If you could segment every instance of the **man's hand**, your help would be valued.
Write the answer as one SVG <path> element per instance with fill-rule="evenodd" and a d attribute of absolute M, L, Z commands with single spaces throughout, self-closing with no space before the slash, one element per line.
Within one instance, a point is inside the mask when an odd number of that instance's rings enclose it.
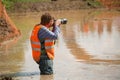
<path fill-rule="evenodd" d="M 61 22 L 61 19 L 59 19 L 55 21 L 55 26 L 60 26 Z"/>

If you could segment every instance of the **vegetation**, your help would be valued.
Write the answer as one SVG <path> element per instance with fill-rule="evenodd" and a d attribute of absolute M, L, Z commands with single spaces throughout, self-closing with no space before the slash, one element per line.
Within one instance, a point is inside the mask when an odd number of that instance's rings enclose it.
<path fill-rule="evenodd" d="M 67 8 L 65 7 L 66 5 L 68 10 L 69 6 L 72 10 L 73 9 L 76 7 L 77 9 L 81 9 L 84 8 L 82 9 L 89 8 L 100 8 L 104 6 L 108 8 L 110 7 L 111 8 L 117 7 L 118 8 L 120 7 L 120 3 L 119 0 L 108 0 L 110 1 L 105 0 L 103 3 L 103 0 L 64 0 L 65 3 L 64 4 L 62 0 L 60 1 L 62 2 L 56 3 L 52 2 L 52 3 L 50 2 L 55 0 L 53 0 L 2 0 L 3 4 L 5 5 L 6 9 L 11 11 L 11 10 L 15 11 L 13 10 L 19 10 L 23 11 L 28 9 L 28 8 L 31 8 L 35 10 L 36 8 L 38 12 L 39 11 L 41 11 L 37 9 L 42 9 L 44 10 L 44 8 L 39 7 L 39 4 L 45 7 L 45 8 L 49 10 L 52 8 L 56 8 L 56 7 L 62 8 L 59 6 L 64 6 L 62 7 Z M 42 2 L 48 2 L 47 5 L 47 6 L 48 6 L 50 7 L 46 7 L 45 6 L 46 4 L 41 3 L 43 4 L 40 3 Z M 72 7 L 67 5 L 71 4 L 72 6 Z M 60 10 L 58 8 L 56 9 Z M 61 0 L 56 0 L 59 1 Z M 36 4 L 37 2 L 37 6 Z M 36 6 L 33 6 L 34 5 Z M 29 9 L 30 10 L 32 9 Z"/>
<path fill-rule="evenodd" d="M 3 3 L 6 6 L 6 9 L 11 10 L 13 6 L 13 8 L 16 3 L 24 3 L 25 4 L 25 3 L 33 2 L 34 3 L 34 2 L 49 2 L 53 0 L 2 0 Z M 86 3 L 86 1 L 88 6 L 90 6 L 94 8 L 94 7 L 98 7 L 102 5 L 97 0 L 83 0 L 83 3 Z M 23 7 L 23 9 L 25 8 L 26 9 L 27 8 L 27 5 L 21 7 Z M 68 0 L 68 1 L 71 1 L 71 0 Z M 58 2 L 59 0 L 57 0 Z M 82 2 L 82 0 L 81 1 Z M 62 1 L 62 0 L 61 0 Z M 67 0 L 66 0 L 67 1 Z M 78 1 L 78 0 L 77 0 Z"/>
<path fill-rule="evenodd" d="M 89 5 L 93 7 L 98 7 L 102 5 L 98 0 L 86 0 L 88 4 Z"/>
<path fill-rule="evenodd" d="M 24 3 L 31 2 L 44 2 L 48 1 L 47 2 L 52 0 L 2 0 L 3 3 L 7 9 L 10 9 L 15 3 L 24 2 Z"/>

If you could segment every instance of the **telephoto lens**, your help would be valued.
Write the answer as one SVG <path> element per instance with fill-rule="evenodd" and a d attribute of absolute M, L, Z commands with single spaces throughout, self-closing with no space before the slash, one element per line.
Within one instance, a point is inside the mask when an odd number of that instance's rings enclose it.
<path fill-rule="evenodd" d="M 63 24 L 67 24 L 67 19 L 66 18 L 62 18 L 60 19 L 59 19 L 62 25 Z M 52 26 L 55 26 L 56 19 L 55 21 L 54 19 L 54 22 Z"/>
<path fill-rule="evenodd" d="M 65 18 L 61 19 L 59 20 L 61 20 L 61 24 L 67 24 L 67 19 Z"/>

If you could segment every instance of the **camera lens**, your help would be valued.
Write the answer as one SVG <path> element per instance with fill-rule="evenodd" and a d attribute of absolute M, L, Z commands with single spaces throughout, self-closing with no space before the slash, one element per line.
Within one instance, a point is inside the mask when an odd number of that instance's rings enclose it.
<path fill-rule="evenodd" d="M 61 18 L 63 19 L 60 19 L 61 24 L 67 24 L 67 19 L 65 18 Z M 54 19 L 54 22 L 52 26 L 55 26 L 56 19 L 55 21 Z"/>
<path fill-rule="evenodd" d="M 67 24 L 67 19 L 63 18 L 62 20 L 61 18 L 61 24 Z"/>

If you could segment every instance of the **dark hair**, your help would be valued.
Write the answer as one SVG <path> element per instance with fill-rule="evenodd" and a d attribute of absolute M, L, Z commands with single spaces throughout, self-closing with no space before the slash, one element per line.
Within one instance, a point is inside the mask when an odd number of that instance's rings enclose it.
<path fill-rule="evenodd" d="M 48 13 L 46 13 L 42 15 L 41 18 L 41 23 L 39 24 L 45 25 L 49 23 L 50 21 L 51 20 L 55 18 L 53 17 Z"/>

